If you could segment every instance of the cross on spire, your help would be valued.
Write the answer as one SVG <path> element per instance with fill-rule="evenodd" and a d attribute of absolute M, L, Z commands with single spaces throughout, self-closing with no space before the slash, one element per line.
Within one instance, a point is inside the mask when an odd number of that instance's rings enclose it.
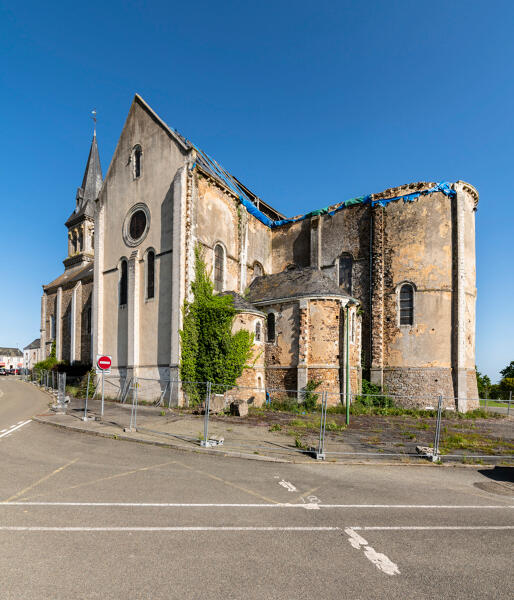
<path fill-rule="evenodd" d="M 91 112 L 93 116 L 92 117 L 92 118 L 94 122 L 94 137 L 96 137 L 96 127 L 97 119 L 96 117 L 97 113 L 96 109 L 93 109 Z"/>

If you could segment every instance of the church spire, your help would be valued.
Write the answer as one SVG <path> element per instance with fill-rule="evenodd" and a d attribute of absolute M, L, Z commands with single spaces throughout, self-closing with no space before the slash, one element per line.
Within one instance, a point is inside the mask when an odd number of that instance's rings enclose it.
<path fill-rule="evenodd" d="M 86 216 L 92 220 L 94 217 L 94 203 L 97 198 L 102 185 L 103 180 L 100 160 L 96 135 L 96 124 L 81 185 L 77 190 L 76 197 L 76 204 L 75 209 L 68 219 L 65 224 L 68 228 L 75 225 Z"/>
<path fill-rule="evenodd" d="M 93 137 L 81 187 L 79 190 L 79 194 L 82 198 L 84 204 L 89 201 L 94 201 L 97 197 L 102 184 L 102 174 L 97 142 L 96 135 L 96 125 Z"/>

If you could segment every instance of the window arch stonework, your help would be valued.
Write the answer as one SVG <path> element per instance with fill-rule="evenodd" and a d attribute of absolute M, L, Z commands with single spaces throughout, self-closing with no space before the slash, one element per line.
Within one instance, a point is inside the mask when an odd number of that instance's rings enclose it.
<path fill-rule="evenodd" d="M 214 248 L 214 289 L 219 292 L 222 292 L 224 289 L 225 271 L 225 250 L 223 246 L 219 243 L 217 243 Z"/>
<path fill-rule="evenodd" d="M 262 328 L 260 320 L 258 320 L 255 325 L 255 340 L 256 342 L 260 342 L 262 338 Z"/>
<path fill-rule="evenodd" d="M 155 294 L 155 252 L 152 248 L 147 251 L 146 255 L 145 266 L 145 296 L 146 300 L 150 300 L 154 298 Z"/>
<path fill-rule="evenodd" d="M 338 259 L 338 282 L 339 286 L 343 289 L 343 291 L 350 295 L 352 294 L 353 259 L 352 255 L 348 253 L 343 253 Z"/>
<path fill-rule="evenodd" d="M 404 282 L 398 286 L 397 291 L 398 323 L 400 327 L 405 326 L 414 326 L 415 294 L 415 285 L 409 282 Z"/>
<path fill-rule="evenodd" d="M 133 179 L 139 179 L 142 174 L 142 163 L 143 153 L 141 145 L 138 144 L 134 146 L 132 151 L 132 155 L 133 175 Z"/>
<path fill-rule="evenodd" d="M 128 263 L 127 259 L 123 258 L 120 262 L 120 268 L 119 291 L 119 306 L 121 307 L 127 305 L 128 297 Z"/>
<path fill-rule="evenodd" d="M 262 264 L 257 261 L 256 260 L 253 264 L 253 269 L 252 267 L 253 273 L 252 280 L 258 277 L 260 277 L 264 275 L 264 270 Z"/>
<path fill-rule="evenodd" d="M 267 314 L 267 343 L 274 343 L 276 338 L 276 320 L 275 313 L 271 312 Z"/>

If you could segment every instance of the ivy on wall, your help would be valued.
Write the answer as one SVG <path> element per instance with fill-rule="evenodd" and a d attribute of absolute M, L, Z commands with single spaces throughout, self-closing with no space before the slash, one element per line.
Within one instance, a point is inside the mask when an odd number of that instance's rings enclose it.
<path fill-rule="evenodd" d="M 183 382 L 211 382 L 213 393 L 222 393 L 234 386 L 251 354 L 254 334 L 242 329 L 233 335 L 231 330 L 236 311 L 233 305 L 233 298 L 229 295 L 214 295 L 213 286 L 206 272 L 206 266 L 198 246 L 195 249 L 195 280 L 192 284 L 193 301 L 184 303 L 183 312 L 183 328 L 180 333 L 182 345 L 181 353 L 180 374 Z M 202 385 L 185 383 L 186 390 L 193 402 L 201 400 L 202 391 L 206 388 Z"/>

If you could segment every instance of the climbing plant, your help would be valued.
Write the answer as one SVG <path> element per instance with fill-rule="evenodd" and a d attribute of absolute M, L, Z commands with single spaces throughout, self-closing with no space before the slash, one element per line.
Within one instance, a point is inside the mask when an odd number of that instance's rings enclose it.
<path fill-rule="evenodd" d="M 183 383 L 191 402 L 201 401 L 204 389 L 202 382 L 211 382 L 213 393 L 221 393 L 234 386 L 238 377 L 242 374 L 245 364 L 250 357 L 254 334 L 242 329 L 233 335 L 231 330 L 236 311 L 233 305 L 233 298 L 229 295 L 215 295 L 212 283 L 206 272 L 206 266 L 198 246 L 195 249 L 195 280 L 192 284 L 193 301 L 183 303 L 183 328 L 180 333 L 182 345 L 180 371 L 182 381 L 195 383 Z"/>

